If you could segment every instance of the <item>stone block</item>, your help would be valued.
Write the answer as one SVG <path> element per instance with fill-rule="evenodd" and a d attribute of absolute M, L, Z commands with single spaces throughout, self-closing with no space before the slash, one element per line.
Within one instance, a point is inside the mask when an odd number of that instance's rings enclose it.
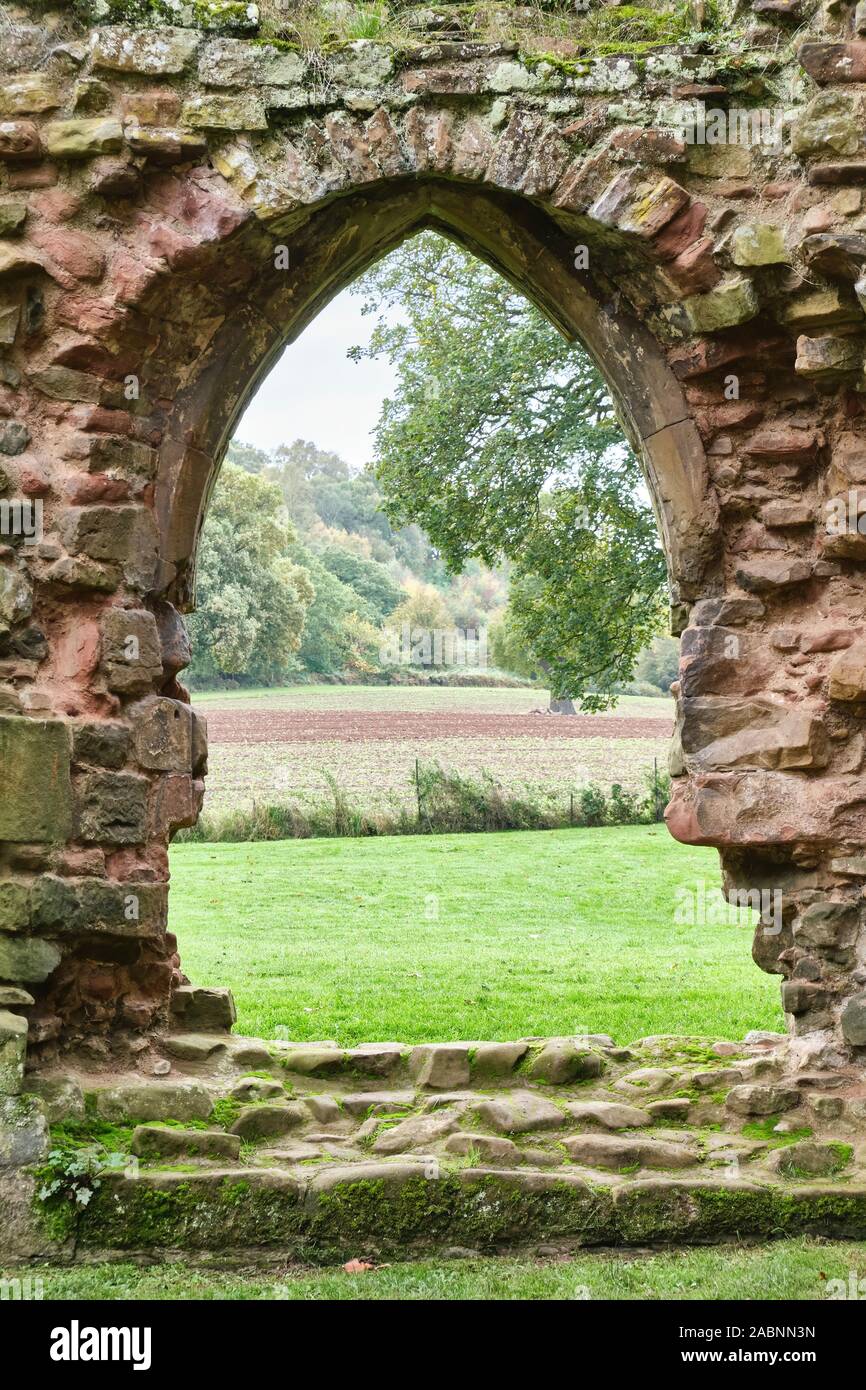
<path fill-rule="evenodd" d="M 567 1104 L 565 1108 L 572 1118 L 581 1123 L 595 1124 L 609 1130 L 644 1127 L 652 1123 L 653 1116 L 644 1110 L 620 1103 L 600 1100 L 593 1100 L 584 1102 L 572 1102 Z"/>
<path fill-rule="evenodd" d="M 347 1070 L 351 1059 L 349 1053 L 336 1047 L 320 1047 L 310 1046 L 282 1053 L 280 1059 L 282 1066 L 289 1071 L 297 1072 L 303 1075 L 328 1076 L 334 1073 Z"/>
<path fill-rule="evenodd" d="M 99 403 L 105 386 L 102 379 L 91 374 L 64 367 L 47 367 L 31 375 L 31 383 L 43 394 L 52 399 L 62 401 Z"/>
<path fill-rule="evenodd" d="M 157 536 L 152 514 L 149 508 L 134 505 L 94 506 L 67 509 L 60 519 L 60 533 L 70 553 L 83 555 L 94 561 L 114 563 L 122 566 L 128 582 L 135 587 L 145 589 L 150 587 L 157 563 Z"/>
<path fill-rule="evenodd" d="M 830 667 L 828 692 L 831 699 L 843 702 L 857 702 L 866 700 L 866 642 L 861 641 L 855 643 L 838 654 Z"/>
<path fill-rule="evenodd" d="M 123 694 L 131 694 L 151 689 L 162 678 L 162 655 L 156 619 L 152 613 L 146 610 L 112 608 L 102 618 L 102 635 L 101 660 L 109 688 Z"/>
<path fill-rule="evenodd" d="M 817 82 L 837 83 L 842 82 L 863 82 L 866 78 L 866 42 L 855 40 L 848 42 L 808 42 L 801 45 L 797 56 L 802 67 Z"/>
<path fill-rule="evenodd" d="M 68 840 L 72 828 L 72 795 L 70 769 L 70 744 L 67 726 L 59 721 L 42 721 L 13 716 L 0 716 L 0 768 L 2 772 L 2 793 L 0 797 L 0 840 L 46 843 Z"/>
<path fill-rule="evenodd" d="M 700 698 L 682 698 L 678 708 L 679 734 L 683 751 L 693 768 L 712 770 L 749 766 L 780 770 L 825 767 L 829 758 L 826 729 L 816 712 L 803 707 L 802 703 L 791 706 L 767 700 L 744 700 L 713 696 Z"/>
<path fill-rule="evenodd" d="M 733 1087 L 726 1098 L 726 1107 L 742 1117 L 770 1115 L 789 1110 L 801 1104 L 801 1097 L 796 1087 L 785 1085 L 746 1084 Z"/>
<path fill-rule="evenodd" d="M 0 161 L 11 162 L 36 160 L 41 156 L 42 146 L 38 127 L 31 121 L 0 121 Z"/>
<path fill-rule="evenodd" d="M 185 103 L 182 112 L 182 123 L 190 129 L 237 131 L 259 131 L 268 129 L 266 109 L 262 98 L 253 93 L 239 93 L 231 96 L 217 94 L 192 97 Z"/>
<path fill-rule="evenodd" d="M 27 1092 L 37 1095 L 41 1102 L 49 1124 L 60 1124 L 81 1121 L 85 1119 L 85 1106 L 84 1097 L 80 1086 L 74 1078 L 69 1076 L 41 1076 L 37 1074 L 28 1076 L 27 1083 Z"/>
<path fill-rule="evenodd" d="M 7 880 L 0 882 L 0 930 L 9 932 L 26 930 L 30 921 L 30 904 L 31 892 L 29 883 Z"/>
<path fill-rule="evenodd" d="M 754 221 L 742 224 L 736 228 L 731 241 L 731 253 L 734 264 L 743 267 L 772 265 L 787 263 L 790 258 L 785 246 L 784 231 L 779 227 Z"/>
<path fill-rule="evenodd" d="M 564 1138 L 563 1143 L 568 1152 L 572 1162 L 606 1170 L 620 1171 L 635 1166 L 668 1169 L 680 1169 L 695 1165 L 701 1156 L 697 1148 L 687 1144 L 671 1143 L 659 1140 L 596 1134 Z"/>
<path fill-rule="evenodd" d="M 240 1154 L 241 1139 L 238 1135 L 217 1131 L 141 1125 L 134 1130 L 130 1144 L 130 1152 L 146 1160 L 188 1157 L 237 1160 Z"/>
<path fill-rule="evenodd" d="M 199 1082 L 176 1083 L 148 1081 L 148 1083 L 120 1085 L 95 1092 L 95 1104 L 97 1115 L 111 1122 L 138 1122 L 207 1120 L 213 1111 L 213 1101 L 207 1089 Z"/>
<path fill-rule="evenodd" d="M 401 1153 L 414 1149 L 429 1151 L 430 1146 L 459 1128 L 459 1114 L 455 1111 L 445 1109 L 429 1114 L 412 1116 L 386 1129 L 375 1138 L 372 1147 L 374 1153 L 386 1155 Z"/>
<path fill-rule="evenodd" d="M 0 980 L 28 983 L 41 983 L 50 976 L 60 963 L 62 953 L 54 943 L 35 938 L 0 935 Z"/>
<path fill-rule="evenodd" d="M 39 1098 L 30 1095 L 4 1097 L 0 1094 L 0 1169 L 35 1164 L 42 1160 L 48 1152 L 49 1142 L 48 1124 Z"/>
<path fill-rule="evenodd" d="M 283 1136 L 309 1119 L 309 1114 L 301 1104 L 295 1103 L 272 1104 L 265 1102 L 244 1107 L 231 1128 L 231 1133 L 247 1141 L 255 1141 L 260 1139 Z"/>
<path fill-rule="evenodd" d="M 140 766 L 149 770 L 191 772 L 193 762 L 193 720 L 190 706 L 179 701 L 166 698 L 154 698 L 129 710 L 133 723 L 133 744 L 135 757 Z"/>
<path fill-rule="evenodd" d="M 848 289 L 833 286 L 828 288 L 811 290 L 805 293 L 789 296 L 779 312 L 780 321 L 793 328 L 805 333 L 824 328 L 852 325 L 862 325 L 862 311 L 855 297 Z"/>
<path fill-rule="evenodd" d="M 446 1090 L 467 1085 L 470 1080 L 469 1045 L 433 1045 L 415 1047 L 409 1057 L 409 1071 L 416 1085 Z"/>
<path fill-rule="evenodd" d="M 553 1040 L 545 1045 L 526 1066 L 526 1073 L 531 1079 L 554 1085 L 564 1084 L 579 1079 L 586 1079 L 600 1076 L 604 1068 L 603 1060 L 599 1055 L 568 1040 Z"/>
<path fill-rule="evenodd" d="M 646 170 L 625 170 L 613 180 L 589 209 L 588 216 L 603 225 L 649 240 L 662 230 L 689 202 L 689 194 L 667 176 L 647 175 Z"/>
<path fill-rule="evenodd" d="M 832 949 L 844 946 L 858 926 L 858 909 L 856 904 L 848 902 L 819 901 L 806 906 L 796 919 L 794 927 L 794 936 L 798 945 L 809 947 Z"/>
<path fill-rule="evenodd" d="M 0 237 L 12 236 L 18 234 L 23 228 L 27 215 L 27 209 L 25 204 L 18 202 L 0 203 Z"/>
<path fill-rule="evenodd" d="M 158 938 L 164 932 L 167 916 L 167 885 L 127 881 L 120 883 L 94 878 L 74 879 L 42 874 L 35 882 L 31 897 L 31 922 L 34 930 L 59 937 L 72 933 L 82 932 L 119 937 Z"/>
<path fill-rule="evenodd" d="M 215 38 L 206 42 L 199 56 L 198 67 L 199 80 L 209 86 L 220 88 L 260 87 L 264 79 L 265 54 L 262 48 L 234 38 Z M 303 71 L 304 65 L 299 55 L 288 54 L 295 61 L 287 65 L 287 70 L 297 74 L 289 79 L 289 83 L 296 81 Z M 268 74 L 268 81 L 275 80 Z"/>
<path fill-rule="evenodd" d="M 16 421 L 2 421 L 0 425 L 0 453 L 10 457 L 15 457 L 23 453 L 28 447 L 31 441 L 31 433 L 25 425 Z M 0 247 L 0 274 L 8 270 L 17 271 L 35 268 L 29 258 L 20 256 L 15 252 L 7 253 Z"/>
<path fill-rule="evenodd" d="M 28 1030 L 27 1020 L 19 1015 L 0 1008 L 0 1096 L 17 1095 L 22 1089 Z"/>
<path fill-rule="evenodd" d="M 47 151 L 52 157 L 69 159 L 86 158 L 119 152 L 123 144 L 123 131 L 119 120 L 107 115 L 93 118 L 72 119 L 48 123 L 43 129 L 42 136 Z"/>
<path fill-rule="evenodd" d="M 19 571 L 5 566 L 0 566 L 0 626 L 11 626 L 27 620 L 31 613 L 33 592 L 29 578 Z"/>
<path fill-rule="evenodd" d="M 683 302 L 683 308 L 691 328 L 698 333 L 711 333 L 749 321 L 758 313 L 760 306 L 752 281 L 744 276 L 732 276 L 707 293 L 688 297 Z"/>
<path fill-rule="evenodd" d="M 0 94 L 0 117 L 7 118 L 21 115 L 40 114 L 58 107 L 62 105 L 63 97 L 58 85 L 47 73 L 39 72 L 6 74 Z"/>
<path fill-rule="evenodd" d="M 567 1123 L 567 1117 L 561 1109 L 550 1101 L 530 1091 L 513 1091 L 499 1097 L 481 1101 L 475 1108 L 474 1113 L 481 1123 L 499 1133 L 510 1134 L 561 1128 Z"/>
<path fill-rule="evenodd" d="M 173 1017 L 181 1023 L 185 1030 L 196 1032 L 229 1031 L 236 1021 L 237 1016 L 232 993 L 229 989 L 201 988 L 190 985 L 183 985 L 176 988 L 172 995 L 171 1008 Z"/>
<path fill-rule="evenodd" d="M 445 1141 L 444 1148 L 445 1152 L 462 1156 L 477 1154 L 481 1162 L 496 1165 L 510 1166 L 521 1162 L 521 1154 L 516 1144 L 508 1139 L 491 1135 L 463 1132 L 451 1134 Z"/>
<path fill-rule="evenodd" d="M 792 147 L 795 154 L 802 156 L 821 153 L 849 156 L 858 154 L 860 139 L 860 128 L 853 99 L 850 93 L 831 90 L 818 93 L 796 117 L 791 126 Z"/>
<path fill-rule="evenodd" d="M 142 844 L 146 838 L 147 779 L 136 774 L 115 772 L 90 772 L 77 776 L 75 786 L 77 833 L 81 839 L 89 842 L 113 844 Z"/>
<path fill-rule="evenodd" d="M 139 29 L 121 25 L 108 25 L 94 30 L 92 41 L 93 67 L 98 70 L 157 77 L 181 75 L 188 66 L 201 43 L 201 34 L 194 29 L 174 27 L 151 29 Z"/>
<path fill-rule="evenodd" d="M 131 736 L 131 730 L 124 724 L 106 722 L 84 725 L 75 729 L 73 735 L 73 762 L 77 764 L 88 764 L 116 770 L 124 765 L 128 755 Z"/>
<path fill-rule="evenodd" d="M 841 1023 L 843 1036 L 846 1042 L 853 1046 L 861 1047 L 866 1046 L 866 992 L 848 998 L 842 1010 Z"/>
<path fill-rule="evenodd" d="M 528 1043 L 482 1043 L 475 1047 L 470 1058 L 470 1064 L 474 1078 L 489 1076 L 499 1076 L 511 1074 L 526 1055 L 528 1048 Z"/>
<path fill-rule="evenodd" d="M 780 1148 L 770 1155 L 767 1165 L 772 1170 L 785 1176 L 796 1178 L 829 1176 L 841 1171 L 848 1166 L 853 1155 L 852 1146 L 843 1144 L 818 1142 L 813 1140 L 802 1140 Z"/>

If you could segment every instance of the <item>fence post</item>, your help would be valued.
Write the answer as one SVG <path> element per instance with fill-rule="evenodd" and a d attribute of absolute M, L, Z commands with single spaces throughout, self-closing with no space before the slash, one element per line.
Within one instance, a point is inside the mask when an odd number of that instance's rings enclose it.
<path fill-rule="evenodd" d="M 415 776 L 416 796 L 418 823 L 420 828 L 422 818 L 422 801 L 420 789 L 420 771 L 418 757 L 415 760 Z"/>

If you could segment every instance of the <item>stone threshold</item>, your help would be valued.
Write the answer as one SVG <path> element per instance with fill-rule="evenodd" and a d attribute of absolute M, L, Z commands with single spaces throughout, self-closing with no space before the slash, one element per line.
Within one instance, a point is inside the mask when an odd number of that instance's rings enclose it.
<path fill-rule="evenodd" d="M 230 996 L 192 989 L 177 1021 L 188 1028 L 161 1037 L 139 1055 L 140 1073 L 118 1073 L 88 1057 L 66 1056 L 64 1067 L 27 1076 L 22 1094 L 0 1102 L 0 1260 L 188 1257 L 326 1262 L 366 1255 L 379 1259 L 456 1249 L 487 1252 L 544 1247 L 617 1246 L 755 1239 L 799 1233 L 866 1238 L 866 1078 L 856 1071 L 808 1070 L 797 1044 L 778 1034 L 752 1033 L 740 1042 L 698 1037 L 649 1037 L 624 1047 L 605 1035 L 440 1044 L 375 1043 L 345 1050 L 332 1041 L 295 1043 L 233 1036 Z M 85 1205 L 76 1201 L 67 1160 L 95 1154 L 100 1172 Z M 46 1203 L 38 1200 L 47 1176 L 61 1180 Z"/>

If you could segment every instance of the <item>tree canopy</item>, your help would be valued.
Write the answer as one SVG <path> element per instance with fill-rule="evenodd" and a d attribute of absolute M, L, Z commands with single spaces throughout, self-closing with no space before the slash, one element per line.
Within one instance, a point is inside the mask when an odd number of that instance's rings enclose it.
<path fill-rule="evenodd" d="M 291 558 L 296 535 L 285 514 L 281 492 L 274 484 L 227 461 L 213 497 L 199 552 L 196 611 L 189 620 L 195 658 L 193 673 L 222 676 L 243 674 L 266 679 L 286 669 L 300 646 L 307 610 L 315 595 L 307 570 Z"/>
<path fill-rule="evenodd" d="M 384 402 L 376 433 L 376 475 L 392 525 L 419 524 L 454 573 L 474 558 L 489 566 L 511 561 L 508 638 L 543 668 L 555 696 L 572 696 L 590 710 L 610 705 L 617 685 L 629 680 L 639 653 L 664 625 L 666 566 L 637 460 L 624 441 L 606 385 L 586 351 L 565 341 L 536 308 L 488 267 L 443 237 L 427 232 L 405 244 L 363 276 L 354 289 L 364 297 L 363 312 L 378 316 L 368 346 L 351 350 L 354 358 L 385 356 L 397 369 L 398 391 Z"/>

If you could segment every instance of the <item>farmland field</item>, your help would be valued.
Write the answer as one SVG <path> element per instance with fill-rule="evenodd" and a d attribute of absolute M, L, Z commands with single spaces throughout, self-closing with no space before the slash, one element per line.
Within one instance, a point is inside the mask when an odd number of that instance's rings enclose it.
<path fill-rule="evenodd" d="M 210 754 L 205 808 L 208 813 L 327 795 L 329 774 L 363 810 L 412 801 L 415 759 L 474 775 L 487 770 L 510 792 L 530 789 L 549 799 L 562 798 L 592 781 L 607 788 L 616 781 L 629 790 L 643 790 L 655 758 L 663 771 L 673 722 L 672 700 L 623 697 L 614 711 L 599 715 L 560 716 L 547 714 L 548 693 L 537 689 L 305 686 L 274 690 L 229 692 L 194 696 L 195 706 L 208 718 Z"/>

